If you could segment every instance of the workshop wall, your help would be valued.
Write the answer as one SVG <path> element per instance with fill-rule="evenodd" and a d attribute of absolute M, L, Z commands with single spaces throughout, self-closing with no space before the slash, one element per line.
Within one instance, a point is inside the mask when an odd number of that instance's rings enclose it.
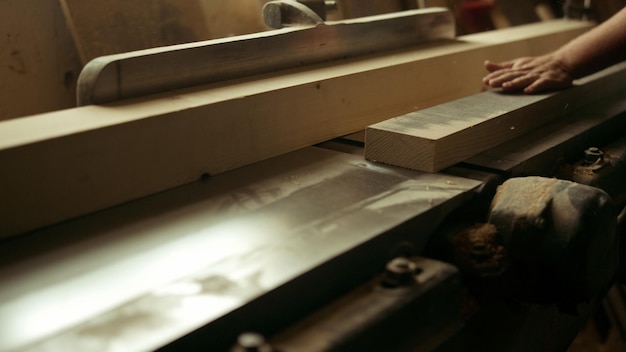
<path fill-rule="evenodd" d="M 0 34 L 2 42 L 0 46 L 0 120 L 68 107 L 75 103 L 75 82 L 82 67 L 58 2 L 50 0 L 0 0 Z"/>
<path fill-rule="evenodd" d="M 106 0 L 0 0 L 0 34 L 4 42 L 0 47 L 0 120 L 18 117 L 72 107 L 76 104 L 76 81 L 83 66 L 92 59 L 99 56 L 159 46 L 217 38 L 266 30 L 262 21 L 261 10 L 264 0 Z"/>
<path fill-rule="evenodd" d="M 185 43 L 261 31 L 265 29 L 262 19 L 260 2 L 247 0 L 129 0 L 60 0 L 72 34 L 84 64 L 96 57 L 117 53 L 169 45 Z"/>

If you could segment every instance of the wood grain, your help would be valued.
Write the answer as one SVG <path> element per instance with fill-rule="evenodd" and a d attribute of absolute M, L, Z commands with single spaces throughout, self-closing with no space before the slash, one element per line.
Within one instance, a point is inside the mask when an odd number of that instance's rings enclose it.
<path fill-rule="evenodd" d="M 436 45 L 307 67 L 167 93 L 112 104 L 87 106 L 0 122 L 0 237 L 13 235 L 119 204 L 198 180 L 204 175 L 214 175 L 307 146 L 364 129 L 368 125 L 423 108 L 479 92 L 483 89 L 479 79 L 484 74 L 482 62 L 485 58 L 497 60 L 513 55 L 528 55 L 552 49 L 589 28 L 589 24 L 573 22 L 554 22 L 507 30 L 495 33 L 463 37 L 454 43 Z"/>
<path fill-rule="evenodd" d="M 78 105 L 99 104 L 161 92 L 244 77 L 355 57 L 397 49 L 412 48 L 423 42 L 455 38 L 455 27 L 453 15 L 446 9 L 431 8 L 422 10 L 408 11 L 353 20 L 330 22 L 315 26 L 287 28 L 241 36 L 150 49 L 96 58 L 84 67 L 78 81 Z"/>
<path fill-rule="evenodd" d="M 383 163 L 428 172 L 436 172 L 476 155 L 490 148 L 520 136 L 558 117 L 574 111 L 591 103 L 600 98 L 615 94 L 626 93 L 623 83 L 626 78 L 626 65 L 619 65 L 587 78 L 578 85 L 566 90 L 538 95 L 530 95 L 505 93 L 500 90 L 489 91 L 396 117 L 370 126 L 366 129 L 365 158 Z"/>

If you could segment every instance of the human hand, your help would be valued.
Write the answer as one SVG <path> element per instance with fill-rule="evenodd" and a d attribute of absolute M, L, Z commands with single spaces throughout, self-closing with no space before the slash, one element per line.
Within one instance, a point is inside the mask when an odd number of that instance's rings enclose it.
<path fill-rule="evenodd" d="M 559 89 L 568 87 L 572 85 L 573 79 L 569 69 L 558 59 L 553 55 L 549 54 L 544 56 L 534 57 L 524 57 L 500 63 L 494 63 L 489 61 L 485 61 L 484 66 L 490 73 L 486 75 L 483 79 L 484 84 L 494 88 L 501 88 L 506 91 L 523 90 L 525 93 L 530 94 L 552 89 Z"/>

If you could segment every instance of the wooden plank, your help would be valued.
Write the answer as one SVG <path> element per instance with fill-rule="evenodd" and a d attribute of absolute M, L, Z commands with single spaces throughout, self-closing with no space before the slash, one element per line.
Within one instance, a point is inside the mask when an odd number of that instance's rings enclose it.
<path fill-rule="evenodd" d="M 551 177 L 558 173 L 565 163 L 574 160 L 579 160 L 583 155 L 583 151 L 591 146 L 601 147 L 622 136 L 626 130 L 626 118 L 623 114 L 626 110 L 626 95 L 614 97 L 606 97 L 588 106 L 549 123 L 519 138 L 508 141 L 464 161 L 463 163 L 483 170 L 489 169 L 515 176 L 521 176 L 530 175 Z"/>
<path fill-rule="evenodd" d="M 236 37 L 152 49 L 102 57 L 92 61 L 83 69 L 78 82 L 78 105 L 99 104 L 202 84 L 206 84 L 286 69 L 355 57 L 394 49 L 414 47 L 423 42 L 455 38 L 455 25 L 453 15 L 446 9 L 430 8 L 423 10 L 408 11 L 353 20 L 326 22 L 322 25 L 306 27 L 288 28 Z"/>
<path fill-rule="evenodd" d="M 204 175 L 214 175 L 310 145 L 361 130 L 371 124 L 418 109 L 476 93 L 483 89 L 480 79 L 484 73 L 482 63 L 485 58 L 497 60 L 513 55 L 529 55 L 552 49 L 589 28 L 588 24 L 573 22 L 553 22 L 460 38 L 455 44 L 431 46 L 298 69 L 220 84 L 216 84 L 99 106 L 94 105 L 0 122 L 0 237 L 13 235 L 135 199 L 197 180 Z"/>
<path fill-rule="evenodd" d="M 512 94 L 496 90 L 482 93 L 400 116 L 370 126 L 366 129 L 365 158 L 383 163 L 428 172 L 436 172 L 476 155 L 488 149 L 526 133 L 560 116 L 572 112 L 601 98 L 615 94 L 626 94 L 623 83 L 626 78 L 626 65 L 617 65 L 598 74 L 582 80 L 580 84 L 566 90 L 538 95 Z"/>

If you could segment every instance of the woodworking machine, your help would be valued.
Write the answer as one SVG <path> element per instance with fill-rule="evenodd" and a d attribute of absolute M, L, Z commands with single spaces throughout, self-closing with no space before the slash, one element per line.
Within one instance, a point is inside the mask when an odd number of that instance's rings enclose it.
<path fill-rule="evenodd" d="M 28 143 L 0 147 L 0 161 L 4 166 L 16 155 L 42 155 L 64 165 L 64 170 L 100 170 L 66 185 L 52 175 L 52 161 L 32 172 L 3 168 L 0 175 L 4 197 L 3 214 L 19 208 L 23 199 L 32 198 L 22 217 L 3 215 L 0 278 L 0 350 L 5 351 L 401 351 L 564 351 L 618 278 L 621 214 L 626 201 L 624 189 L 626 87 L 591 99 L 583 106 L 549 118 L 541 126 L 437 172 L 424 172 L 364 159 L 364 127 L 319 135 L 311 146 L 300 146 L 218 172 L 195 168 L 192 175 L 169 187 L 154 187 L 131 199 L 115 198 L 126 182 L 156 186 L 173 166 L 164 162 L 163 170 L 151 168 L 169 156 L 158 154 L 158 145 L 170 142 L 153 136 L 158 127 L 147 121 L 164 121 L 165 130 L 176 131 L 191 120 L 185 109 L 123 123 L 118 111 L 137 111 L 147 104 L 164 108 L 193 101 L 193 95 L 168 98 L 180 90 L 236 85 L 251 77 L 284 77 L 309 67 L 336 67 L 368 57 L 401 57 L 403 50 L 424 50 L 454 42 L 454 20 L 447 10 L 429 9 L 337 22 L 311 21 L 315 16 L 290 2 L 270 2 L 265 19 L 281 28 L 267 33 L 100 58 L 86 66 L 79 83 L 79 102 L 84 106 L 47 116 L 48 120 L 92 111 L 98 114 L 98 127 L 79 126 L 81 130 L 44 139 L 42 131 Z M 144 148 L 141 160 L 132 151 L 109 156 L 104 148 L 94 153 L 91 143 L 112 131 L 105 148 L 125 143 L 125 133 L 138 133 L 139 138 L 127 148 Z M 54 217 L 77 203 L 87 207 L 99 187 L 106 188 L 100 197 L 115 200 L 94 205 L 83 214 Z M 248 114 L 297 109 L 288 98 L 269 109 L 261 97 Z M 115 179 L 118 169 L 94 167 L 130 160 L 124 167 L 142 166 L 146 170 Z M 201 140 L 190 132 L 182 144 L 197 145 L 229 131 L 209 129 Z M 309 106 L 307 116 L 295 115 L 284 123 L 298 133 L 296 122 L 317 116 L 323 105 Z M 47 182 L 46 189 L 63 188 L 47 209 L 37 208 L 48 201 L 36 187 Z M 211 150 L 197 147 L 197 154 L 177 152 L 175 160 L 202 160 Z M 269 139 L 281 139 L 275 126 L 254 132 Z M 91 189 L 72 192 L 83 182 L 90 182 L 105 174 L 106 178 Z M 39 116 L 1 124 L 0 131 L 16 128 Z M 622 67 L 599 75 L 621 79 Z M 74 159 L 54 154 L 61 149 L 77 155 Z M 27 185 L 12 181 L 26 177 L 34 177 Z M 251 138 L 248 149 L 264 149 Z M 500 92 L 475 92 L 498 99 Z M 568 90 L 547 93 L 566 97 Z M 373 75 L 371 86 L 385 78 Z M 247 104 L 250 93 L 236 101 Z M 250 63 L 239 58 L 256 56 Z M 345 93 L 334 91 L 326 99 Z"/>

